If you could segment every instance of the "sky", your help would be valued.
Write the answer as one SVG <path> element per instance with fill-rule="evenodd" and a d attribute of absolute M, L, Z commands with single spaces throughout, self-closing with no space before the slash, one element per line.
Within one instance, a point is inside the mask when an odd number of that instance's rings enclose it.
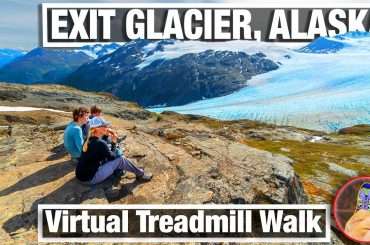
<path fill-rule="evenodd" d="M 37 47 L 39 44 L 39 39 L 38 8 L 41 2 L 84 2 L 92 3 L 137 2 L 154 2 L 158 3 L 160 2 L 165 3 L 198 2 L 196 3 L 225 2 L 229 3 L 232 2 L 250 2 L 252 1 L 232 0 L 204 0 L 200 1 L 190 0 L 143 0 L 139 1 L 129 0 L 79 0 L 75 1 L 67 0 L 43 0 L 45 1 L 37 0 L 1 0 L 0 29 L 0 48 L 15 48 L 27 50 Z M 307 0 L 268 0 L 271 2 L 307 2 Z M 348 0 L 327 0 L 324 2 L 333 2 L 333 4 L 340 2 L 348 2 Z M 354 2 L 363 3 L 367 2 L 370 0 L 357 0 Z M 311 0 L 310 2 L 316 1 L 319 2 L 323 0 Z M 254 2 L 259 2 L 261 1 L 254 0 Z"/>
<path fill-rule="evenodd" d="M 78 0 L 74 1 L 68 0 L 1 0 L 0 29 L 0 48 L 15 48 L 27 50 L 37 47 L 39 44 L 39 39 L 38 9 L 40 4 L 44 2 L 49 3 L 53 3 L 62 2 L 67 3 L 71 2 L 76 3 L 114 3 L 137 2 L 170 2 L 174 3 L 179 2 L 223 2 L 225 1 L 209 0 L 196 1 L 194 0 L 190 1 L 186 0 L 151 0 L 147 1 L 143 0 L 140 1 L 134 0 Z"/>

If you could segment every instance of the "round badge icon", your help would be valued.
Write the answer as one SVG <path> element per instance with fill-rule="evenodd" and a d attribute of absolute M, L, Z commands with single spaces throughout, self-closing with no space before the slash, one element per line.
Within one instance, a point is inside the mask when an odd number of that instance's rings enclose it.
<path fill-rule="evenodd" d="M 361 177 L 357 177 L 350 180 L 346 183 L 338 190 L 334 199 L 332 212 L 338 229 L 348 238 L 356 242 L 363 243 L 370 243 L 370 176 L 363 176 Z"/>

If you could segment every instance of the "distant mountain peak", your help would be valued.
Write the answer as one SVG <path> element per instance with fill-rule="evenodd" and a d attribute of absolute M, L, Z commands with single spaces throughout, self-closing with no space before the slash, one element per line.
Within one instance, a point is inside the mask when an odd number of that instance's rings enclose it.
<path fill-rule="evenodd" d="M 15 59 L 0 69 L 0 80 L 10 82 L 30 84 L 35 83 L 54 83 L 62 81 L 67 75 L 83 64 L 92 60 L 92 58 L 81 52 L 73 52 L 73 50 L 63 49 L 58 49 L 40 48 L 40 47 L 32 50 L 26 54 Z"/>
<path fill-rule="evenodd" d="M 306 46 L 297 50 L 298 52 L 309 53 L 317 53 L 321 54 L 330 53 L 335 53 L 344 50 L 348 48 L 356 48 L 360 49 L 364 48 L 369 49 L 370 47 L 370 33 L 368 32 L 352 31 L 354 32 L 350 32 L 343 34 L 339 34 L 333 37 L 320 37 L 316 39 Z"/>
<path fill-rule="evenodd" d="M 5 48 L 1 49 L 0 47 L 0 68 L 11 62 L 17 58 L 22 56 L 27 52 L 22 50 L 17 49 L 13 49 Z"/>
<path fill-rule="evenodd" d="M 16 53 L 17 54 L 24 54 L 28 52 L 20 49 L 18 49 L 4 48 L 0 48 L 0 55 L 11 55 Z"/>
<path fill-rule="evenodd" d="M 349 46 L 349 45 L 343 42 L 342 42 L 335 38 L 319 37 L 312 42 L 306 46 L 298 50 L 299 52 L 310 53 L 321 53 L 319 54 L 326 53 L 334 53 L 344 48 Z"/>
<path fill-rule="evenodd" d="M 343 34 L 339 34 L 334 37 L 337 39 L 342 40 L 355 39 L 368 38 L 370 37 L 370 33 L 369 32 L 355 31 L 351 31 L 353 32 L 348 32 Z"/>
<path fill-rule="evenodd" d="M 94 59 L 99 58 L 103 56 L 111 53 L 115 51 L 119 48 L 121 47 L 121 45 L 116 43 L 111 43 L 107 44 L 103 44 L 87 45 L 73 51 L 78 52 L 82 52 Z"/>

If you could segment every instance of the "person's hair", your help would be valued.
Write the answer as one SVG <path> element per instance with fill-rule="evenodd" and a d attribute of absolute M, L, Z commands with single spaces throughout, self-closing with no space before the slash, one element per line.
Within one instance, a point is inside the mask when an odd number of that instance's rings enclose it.
<path fill-rule="evenodd" d="M 99 107 L 95 105 L 93 105 L 90 109 L 90 113 L 93 114 L 97 114 L 102 112 L 102 109 Z"/>
<path fill-rule="evenodd" d="M 74 108 L 72 115 L 73 113 L 73 119 L 76 123 L 80 117 L 84 116 L 84 115 L 89 113 L 88 109 L 85 107 L 80 107 L 75 109 Z"/>
<path fill-rule="evenodd" d="M 87 137 L 83 145 L 83 152 L 87 152 L 89 142 L 91 137 L 95 135 L 97 128 L 90 128 L 88 132 Z"/>
<path fill-rule="evenodd" d="M 86 140 L 85 141 L 83 147 L 83 152 L 87 152 L 89 142 L 90 138 L 94 132 L 92 132 L 96 129 L 92 128 L 90 129 L 89 129 Z"/>

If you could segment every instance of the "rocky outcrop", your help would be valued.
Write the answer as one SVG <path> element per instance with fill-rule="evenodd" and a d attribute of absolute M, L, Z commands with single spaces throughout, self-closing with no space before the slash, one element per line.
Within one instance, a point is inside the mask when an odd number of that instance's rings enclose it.
<path fill-rule="evenodd" d="M 60 99 L 70 97 L 82 101 L 84 105 L 95 99 L 101 101 L 110 101 L 111 105 L 109 113 L 116 116 L 125 117 L 119 113 L 130 111 L 128 120 L 106 115 L 120 135 L 128 135 L 124 147 L 127 156 L 141 166 L 154 174 L 153 180 L 145 184 L 136 183 L 134 176 L 127 174 L 121 178 L 112 178 L 94 188 L 81 184 L 74 178 L 74 167 L 63 148 L 62 139 L 64 126 L 70 119 L 69 113 L 45 111 L 19 112 L 0 112 L 0 124 L 4 126 L 13 125 L 10 136 L 7 130 L 0 137 L 0 166 L 2 173 L 0 184 L 0 235 L 9 241 L 22 242 L 36 240 L 37 205 L 43 203 L 196 203 L 305 203 L 306 197 L 302 185 L 292 166 L 292 159 L 253 148 L 222 136 L 196 118 L 194 122 L 179 120 L 172 116 L 153 117 L 134 105 L 113 101 L 101 95 L 80 94 L 75 97 L 76 90 L 62 91 L 60 86 L 54 91 L 45 87 L 29 87 L 2 85 L 3 89 L 18 91 L 23 95 L 17 101 L 9 100 L 8 104 L 18 105 L 31 98 L 34 103 L 27 106 L 35 106 L 43 101 L 44 96 L 51 98 L 49 105 L 54 108 L 57 104 L 69 107 L 75 100 L 60 103 Z M 37 95 L 40 101 L 34 100 Z M 120 105 L 119 111 L 114 110 Z"/>
<path fill-rule="evenodd" d="M 106 114 L 110 114 L 122 119 L 133 120 L 148 119 L 154 115 L 148 111 L 143 109 L 134 103 L 120 101 L 110 94 L 98 93 L 88 93 L 64 86 L 56 85 L 50 86 L 44 85 L 30 86 L 9 84 L 7 83 L 0 83 L 0 101 L 2 106 L 29 106 L 43 108 L 55 109 L 65 111 L 72 111 L 74 107 L 85 106 L 89 108 L 92 105 L 98 104 L 103 109 Z"/>
<path fill-rule="evenodd" d="M 74 166 L 70 161 L 62 146 L 62 130 L 61 123 L 67 123 L 69 118 L 62 113 L 40 112 L 6 113 L 1 114 L 17 114 L 17 117 L 38 117 L 41 121 L 47 115 L 55 119 L 30 125 L 24 121 L 13 122 L 12 136 L 3 136 L 1 140 L 8 143 L 2 145 L 0 152 L 2 175 L 0 183 L 0 193 L 2 236 L 11 239 L 29 239 L 29 235 L 34 237 L 37 205 L 43 203 L 302 203 L 306 202 L 306 197 L 298 177 L 293 170 L 291 159 L 252 148 L 244 144 L 238 143 L 214 134 L 201 125 L 195 131 L 175 126 L 175 122 L 168 122 L 174 127 L 164 130 L 162 121 L 151 120 L 144 123 L 140 123 L 107 117 L 121 135 L 127 135 L 125 146 L 127 156 L 138 164 L 155 175 L 151 182 L 141 185 L 135 182 L 132 176 L 128 174 L 122 178 L 112 178 L 94 189 L 81 184 L 74 178 Z"/>
<path fill-rule="evenodd" d="M 141 185 L 128 173 L 122 177 L 113 177 L 93 188 L 80 183 L 75 179 L 74 170 L 75 166 L 67 155 L 62 144 L 63 129 L 70 119 L 70 113 L 45 111 L 19 112 L 0 112 L 0 130 L 0 168 L 2 172 L 0 179 L 0 235 L 6 243 L 15 243 L 22 244 L 37 240 L 36 233 L 37 205 L 41 203 L 64 203 L 69 204 L 89 203 L 140 204 L 189 203 L 195 204 L 210 203 L 233 203 L 237 204 L 260 203 L 306 203 L 320 196 L 322 200 L 331 194 L 334 187 L 324 182 L 331 178 L 330 173 L 338 169 L 324 171 L 316 165 L 325 166 L 317 156 L 325 152 L 325 158 L 338 165 L 342 164 L 332 157 L 332 148 L 342 147 L 340 158 L 347 159 L 347 146 L 349 138 L 289 127 L 279 127 L 246 120 L 231 122 L 213 120 L 205 117 L 181 115 L 169 112 L 157 116 L 145 111 L 134 104 L 114 100 L 111 96 L 86 93 L 64 87 L 34 86 L 28 87 L 2 84 L 0 90 L 17 91 L 21 96 L 6 98 L 2 101 L 8 106 L 19 106 L 48 107 L 61 110 L 67 110 L 73 106 L 100 103 L 106 112 L 105 117 L 110 121 L 119 134 L 128 136 L 123 144 L 127 157 L 146 170 L 154 174 L 153 181 Z M 353 161 L 363 161 L 368 155 L 365 149 L 350 150 Z M 318 142 L 312 142 L 308 139 L 317 136 L 327 139 Z M 332 243 L 342 244 L 336 236 Z M 302 163 L 309 173 L 302 171 Z M 305 156 L 309 156 L 309 161 L 305 162 Z M 9 125 L 13 126 L 9 135 Z M 355 140 L 364 140 L 356 136 Z M 47 97 L 49 102 L 45 103 Z"/>

